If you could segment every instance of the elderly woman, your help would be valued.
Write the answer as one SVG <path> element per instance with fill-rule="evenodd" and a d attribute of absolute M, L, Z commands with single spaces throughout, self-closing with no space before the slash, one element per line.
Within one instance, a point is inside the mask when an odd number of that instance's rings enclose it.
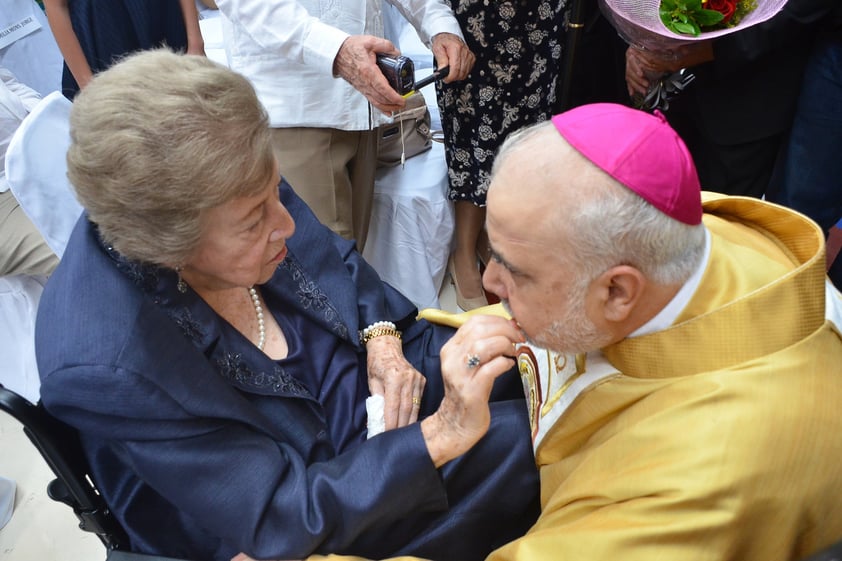
<path fill-rule="evenodd" d="M 278 173 L 263 109 L 246 79 L 203 58 L 156 51 L 135 55 L 96 76 L 75 100 L 71 118 L 72 145 L 68 155 L 69 177 L 85 210 L 40 303 L 36 340 L 43 403 L 52 414 L 79 429 L 97 485 L 129 536 L 134 551 L 189 558 L 227 560 L 241 551 L 255 558 L 299 559 L 313 553 L 349 553 L 374 558 L 403 554 L 464 561 L 483 558 L 491 549 L 523 533 L 537 516 L 537 482 L 522 391 L 509 358 L 488 359 L 510 350 L 521 335 L 515 326 L 476 317 L 456 332 L 415 319 L 413 304 L 379 279 L 350 243 L 321 225 Z M 386 431 L 367 440 L 365 402 L 370 392 L 386 396 Z"/>

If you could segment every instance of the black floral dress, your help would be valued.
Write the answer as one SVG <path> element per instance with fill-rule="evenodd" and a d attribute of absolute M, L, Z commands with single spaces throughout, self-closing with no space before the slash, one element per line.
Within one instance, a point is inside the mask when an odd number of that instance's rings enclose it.
<path fill-rule="evenodd" d="M 449 199 L 455 201 L 470 201 L 479 206 L 484 206 L 492 164 L 497 150 L 508 135 L 526 125 L 546 120 L 551 116 L 556 100 L 556 82 L 560 72 L 564 31 L 563 22 L 566 0 L 449 0 L 469 47 L 476 56 L 476 63 L 466 80 L 449 84 L 437 83 L 437 97 L 441 113 L 449 180 Z"/>

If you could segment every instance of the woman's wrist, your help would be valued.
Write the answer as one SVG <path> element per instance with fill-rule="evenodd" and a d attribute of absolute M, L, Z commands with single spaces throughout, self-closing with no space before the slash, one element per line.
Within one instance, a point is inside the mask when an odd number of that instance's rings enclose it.
<path fill-rule="evenodd" d="M 434 414 L 422 420 L 420 424 L 423 437 L 432 461 L 436 468 L 468 451 L 479 438 L 473 439 L 469 436 L 461 434 L 458 430 L 454 430 L 452 423 L 447 422 L 440 409 Z"/>
<path fill-rule="evenodd" d="M 448 442 L 449 439 L 445 437 L 444 425 L 438 415 L 435 414 L 421 421 L 420 426 L 427 450 L 435 467 L 438 468 L 458 455 L 451 452 L 452 447 Z"/>
<path fill-rule="evenodd" d="M 401 338 L 401 332 L 397 330 L 396 326 L 393 322 L 385 321 L 379 321 L 371 324 L 362 330 L 360 332 L 360 340 L 365 344 L 377 337 L 387 336 L 396 337 L 399 341 Z"/>

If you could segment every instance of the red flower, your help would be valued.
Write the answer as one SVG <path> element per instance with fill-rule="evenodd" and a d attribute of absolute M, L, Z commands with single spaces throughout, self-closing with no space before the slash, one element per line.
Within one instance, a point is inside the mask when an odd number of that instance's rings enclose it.
<path fill-rule="evenodd" d="M 718 11 L 723 14 L 723 19 L 721 23 L 725 23 L 728 22 L 735 12 L 737 0 L 708 0 L 703 6 L 707 9 Z"/>

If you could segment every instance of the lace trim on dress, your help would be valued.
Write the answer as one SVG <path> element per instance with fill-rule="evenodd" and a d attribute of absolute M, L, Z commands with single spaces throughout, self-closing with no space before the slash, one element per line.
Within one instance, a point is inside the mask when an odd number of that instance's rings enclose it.
<path fill-rule="evenodd" d="M 309 397 L 310 393 L 298 380 L 286 373 L 284 368 L 276 364 L 271 372 L 262 371 L 256 372 L 252 370 L 239 353 L 224 352 L 221 357 L 217 359 L 216 364 L 221 374 L 226 378 L 239 384 L 249 386 L 263 391 L 270 390 L 276 393 L 281 393 Z"/>
<path fill-rule="evenodd" d="M 321 313 L 325 322 L 336 335 L 346 340 L 350 339 L 350 334 L 346 325 L 342 322 L 339 314 L 328 298 L 315 283 L 309 280 L 304 271 L 292 254 L 288 254 L 286 259 L 280 264 L 281 268 L 286 271 L 297 285 L 296 296 L 304 309 L 312 309 Z"/>

